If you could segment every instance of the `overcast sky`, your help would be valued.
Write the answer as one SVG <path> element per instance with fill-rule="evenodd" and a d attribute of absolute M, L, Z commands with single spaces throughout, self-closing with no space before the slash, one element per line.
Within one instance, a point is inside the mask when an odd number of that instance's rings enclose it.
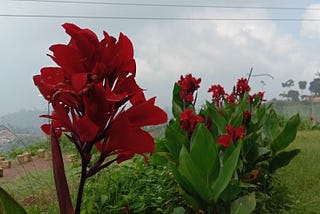
<path fill-rule="evenodd" d="M 134 44 L 137 67 L 137 80 L 140 85 L 147 90 L 147 97 L 157 96 L 157 103 L 164 107 L 170 107 L 172 84 L 183 74 L 191 73 L 195 76 L 203 78 L 198 98 L 200 103 L 209 98 L 207 90 L 211 84 L 220 84 L 225 86 L 226 91 L 230 91 L 239 77 L 246 77 L 251 67 L 253 67 L 253 74 L 257 75 L 266 73 L 272 75 L 274 79 L 267 76 L 261 77 L 255 77 L 250 80 L 254 92 L 265 90 L 267 99 L 276 97 L 285 90 L 280 85 L 289 79 L 293 79 L 298 90 L 297 82 L 303 80 L 310 82 L 315 78 L 315 73 L 320 71 L 320 21 L 279 21 L 271 19 L 320 19 L 320 10 L 309 10 L 320 7 L 320 1 L 276 0 L 265 1 L 259 0 L 247 1 L 243 0 L 221 1 L 160 1 L 133 0 L 120 2 L 130 3 L 177 4 L 264 7 L 264 9 L 227 9 L 203 7 L 161 7 L 139 6 L 121 6 L 97 4 L 79 4 L 32 1 L 22 1 L 0 0 L 0 99 L 0 116 L 24 109 L 33 109 L 46 110 L 46 104 L 33 84 L 32 76 L 39 73 L 41 67 L 54 65 L 50 58 L 45 55 L 51 52 L 47 49 L 53 44 L 69 42 L 69 38 L 61 26 L 64 22 L 72 22 L 83 28 L 92 29 L 101 39 L 103 30 L 116 37 L 122 32 L 128 36 Z M 102 19 L 101 16 L 107 17 L 132 17 L 199 18 L 213 18 L 250 19 L 252 20 L 233 21 L 211 20 L 207 21 L 147 20 L 132 20 Z M 99 16 L 99 19 L 87 18 L 65 18 L 13 17 L 7 15 Z M 300 10 L 288 10 L 270 9 L 270 7 L 291 7 L 305 8 Z M 119 2 L 121 1 L 107 1 L 99 0 L 103 2 Z M 251 19 L 269 19 L 263 21 Z"/>

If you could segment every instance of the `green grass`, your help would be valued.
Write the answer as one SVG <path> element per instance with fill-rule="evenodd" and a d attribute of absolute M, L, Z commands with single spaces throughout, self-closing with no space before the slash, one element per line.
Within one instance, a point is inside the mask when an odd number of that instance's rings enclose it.
<path fill-rule="evenodd" d="M 294 149 L 296 148 L 301 149 L 301 153 L 287 166 L 279 170 L 277 173 L 280 182 L 287 187 L 291 195 L 292 205 L 292 211 L 289 213 L 320 213 L 320 169 L 319 165 L 320 159 L 320 132 L 318 129 L 313 131 L 302 131 L 298 132 L 297 138 L 289 148 L 290 149 Z"/>

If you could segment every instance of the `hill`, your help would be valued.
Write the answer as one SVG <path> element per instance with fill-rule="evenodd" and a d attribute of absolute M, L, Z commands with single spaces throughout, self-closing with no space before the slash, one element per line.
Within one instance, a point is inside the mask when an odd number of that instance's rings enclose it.
<path fill-rule="evenodd" d="M 18 112 L 5 115 L 1 117 L 0 118 L 0 130 L 8 129 L 12 132 L 22 134 L 42 134 L 42 132 L 40 128 L 41 124 L 46 123 L 46 119 L 38 117 L 41 115 L 46 114 L 46 112 L 40 111 L 36 109 L 33 110 L 22 110 Z"/>

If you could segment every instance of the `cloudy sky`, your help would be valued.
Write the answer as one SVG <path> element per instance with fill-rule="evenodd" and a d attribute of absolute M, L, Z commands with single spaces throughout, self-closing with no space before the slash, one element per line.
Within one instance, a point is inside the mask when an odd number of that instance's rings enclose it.
<path fill-rule="evenodd" d="M 303 80 L 310 82 L 315 78 L 315 73 L 320 71 L 320 1 L 276 0 L 264 1 L 260 0 L 200 1 L 182 1 L 176 0 L 166 1 L 154 0 L 150 1 L 142 0 L 119 1 L 87 0 L 85 5 L 78 2 L 86 0 L 72 1 L 75 3 L 64 3 L 72 0 L 42 1 L 24 1 L 0 0 L 0 25 L 1 29 L 0 38 L 0 116 L 23 109 L 33 109 L 46 110 L 46 104 L 39 94 L 37 88 L 33 85 L 32 76 L 39 73 L 41 67 L 54 65 L 48 56 L 50 45 L 57 43 L 67 43 L 69 38 L 60 25 L 66 22 L 72 22 L 84 28 L 90 28 L 101 38 L 103 29 L 117 38 L 120 31 L 128 36 L 134 44 L 137 67 L 137 79 L 140 85 L 147 90 L 147 97 L 157 96 L 157 103 L 164 107 L 169 107 L 170 103 L 172 86 L 181 74 L 191 73 L 195 76 L 202 78 L 199 100 L 200 103 L 209 98 L 207 90 L 211 84 L 220 84 L 225 86 L 226 91 L 231 91 L 233 84 L 241 77 L 246 77 L 252 66 L 254 75 L 267 74 L 274 76 L 274 80 L 268 76 L 257 76 L 250 80 L 254 92 L 264 90 L 268 99 L 277 98 L 284 90 L 280 85 L 289 79 L 293 79 L 298 90 L 297 82 Z M 112 3 L 165 4 L 173 4 L 177 6 L 145 6 L 96 4 L 100 1 Z M 164 20 L 144 19 L 115 19 L 114 17 L 149 17 L 165 18 Z M 181 4 L 185 5 L 196 5 L 193 7 L 176 7 Z M 173 20 L 177 18 L 186 18 L 195 20 Z M 225 6 L 224 8 L 207 7 L 211 6 Z M 282 19 L 292 19 L 286 22 Z"/>

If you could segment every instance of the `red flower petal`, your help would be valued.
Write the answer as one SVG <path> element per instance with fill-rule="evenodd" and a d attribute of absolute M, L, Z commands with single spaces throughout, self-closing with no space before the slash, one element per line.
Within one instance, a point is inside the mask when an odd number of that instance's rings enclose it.
<path fill-rule="evenodd" d="M 87 78 L 88 74 L 86 73 L 76 73 L 71 76 L 71 81 L 73 86 L 76 91 L 78 91 L 84 87 L 87 82 Z"/>
<path fill-rule="evenodd" d="M 52 45 L 49 49 L 53 52 L 53 56 L 51 56 L 52 59 L 68 73 L 65 73 L 70 75 L 73 73 L 83 73 L 88 72 L 83 63 L 83 56 L 81 56 L 78 50 L 73 47 L 67 45 L 59 44 L 55 44 L 57 45 Z"/>
<path fill-rule="evenodd" d="M 225 147 L 228 147 L 230 143 L 231 141 L 232 143 L 232 137 L 226 134 L 224 134 L 218 138 L 218 143 Z"/>
<path fill-rule="evenodd" d="M 77 135 L 80 137 L 81 142 L 91 142 L 96 137 L 99 130 L 99 127 L 92 121 L 91 121 L 89 117 L 85 116 L 84 117 L 78 118 L 76 119 L 75 123 L 75 127 Z"/>
<path fill-rule="evenodd" d="M 134 105 L 125 112 L 122 114 L 126 114 L 126 115 L 129 119 L 131 124 L 141 127 L 142 126 L 152 125 L 156 125 L 167 122 L 167 114 L 160 108 L 154 105 L 155 99 L 155 97 L 154 97 L 145 102 Z"/>

